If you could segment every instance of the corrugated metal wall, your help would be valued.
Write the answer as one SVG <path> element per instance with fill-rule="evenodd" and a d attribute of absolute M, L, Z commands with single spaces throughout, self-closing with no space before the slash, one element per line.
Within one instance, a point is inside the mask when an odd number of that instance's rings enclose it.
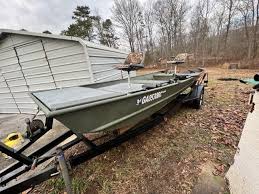
<path fill-rule="evenodd" d="M 17 34 L 9 34 L 6 38 L 0 41 L 0 113 L 36 113 L 37 107 L 28 95 L 28 91 L 32 91 L 50 89 L 82 85 L 91 83 L 91 75 L 94 82 L 100 82 L 122 78 L 122 72 L 115 69 L 115 65 L 124 63 L 127 53 L 94 44 L 86 41 L 85 43 L 87 46 L 86 50 L 78 41 L 58 39 Z M 85 55 L 86 51 L 89 55 Z M 126 73 L 123 73 L 125 78 Z"/>
<path fill-rule="evenodd" d="M 87 66 L 86 59 L 83 48 L 79 43 L 75 41 L 59 40 L 29 36 L 17 35 L 10 35 L 5 39 L 4 39 L 0 45 L 0 63 L 1 73 L 3 81 L 0 90 L 1 94 L 8 97 L 1 99 L 1 102 L 8 101 L 8 103 L 2 104 L 0 106 L 0 112 L 9 113 L 32 113 L 36 111 L 37 107 L 33 102 L 28 95 L 28 91 L 32 91 L 50 89 L 86 84 L 90 82 L 89 66 Z M 14 96 L 10 97 L 10 92 Z"/>
<path fill-rule="evenodd" d="M 109 48 L 99 45 L 94 44 L 89 42 L 85 42 L 87 46 L 87 49 L 91 64 L 94 78 L 94 81 L 99 82 L 107 81 L 117 79 L 126 78 L 127 74 L 126 72 L 118 71 L 115 67 L 117 66 L 115 65 L 123 64 L 128 54 L 128 53 L 118 50 L 110 48 Z M 134 76 L 135 74 L 136 73 L 131 74 Z"/>
<path fill-rule="evenodd" d="M 1 78 L 2 76 L 0 92 L 1 97 L 0 112 L 7 113 L 19 113 L 21 109 L 21 111 L 30 104 L 30 102 L 29 104 L 30 99 L 26 100 L 28 88 L 19 64 L 15 49 L 13 47 L 13 43 L 12 39 L 8 36 L 0 45 L 0 58 Z"/>

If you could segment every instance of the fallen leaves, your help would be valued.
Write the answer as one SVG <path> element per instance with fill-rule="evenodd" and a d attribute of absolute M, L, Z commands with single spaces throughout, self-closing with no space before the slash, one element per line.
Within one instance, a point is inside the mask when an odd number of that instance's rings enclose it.
<path fill-rule="evenodd" d="M 224 175 L 224 174 L 226 170 L 226 168 L 224 164 L 220 164 L 215 166 L 215 171 L 212 173 L 216 176 L 220 176 Z"/>

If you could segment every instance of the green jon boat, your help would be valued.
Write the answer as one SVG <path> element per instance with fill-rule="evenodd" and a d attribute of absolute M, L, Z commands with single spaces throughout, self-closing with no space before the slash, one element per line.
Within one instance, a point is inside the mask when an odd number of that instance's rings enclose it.
<path fill-rule="evenodd" d="M 105 82 L 73 87 L 41 91 L 33 92 L 29 94 L 46 116 L 45 126 L 41 120 L 35 119 L 36 115 L 31 119 L 26 119 L 27 128 L 26 136 L 31 140 L 16 151 L 0 142 L 0 151 L 18 161 L 0 171 L 0 193 L 18 193 L 30 188 L 42 182 L 51 177 L 58 172 L 62 174 L 68 193 L 72 193 L 71 188 L 71 183 L 67 167 L 67 163 L 74 167 L 89 159 L 101 154 L 110 149 L 145 131 L 156 123 L 162 120 L 161 115 L 157 115 L 148 121 L 136 126 L 139 122 L 153 115 L 179 96 L 180 103 L 191 102 L 195 108 L 200 108 L 203 101 L 204 88 L 208 82 L 208 78 L 207 74 L 203 69 L 199 69 L 182 73 L 176 73 L 176 67 L 174 72 L 158 72 L 130 78 L 130 71 L 143 68 L 144 53 L 131 53 L 126 59 L 124 64 L 116 67 L 119 70 L 128 72 L 128 79 Z M 29 155 L 25 155 L 24 151 L 38 140 L 53 127 L 53 118 L 64 124 L 69 129 L 57 135 L 51 140 L 44 145 L 39 147 L 35 146 L 33 150 Z M 67 162 L 62 152 L 79 143 L 83 142 L 90 148 L 73 156 L 71 156 Z M 118 135 L 104 142 L 96 142 L 96 140 L 102 138 L 103 134 L 85 136 L 81 134 L 111 131 L 115 129 Z M 40 165 L 54 156 L 59 165 L 53 163 L 44 168 L 45 164 Z M 62 146 L 57 147 L 60 143 L 74 135 L 78 136 Z M 176 64 L 182 63 L 180 60 L 173 63 Z M 116 130 L 123 129 L 123 132 Z"/>
<path fill-rule="evenodd" d="M 134 125 L 143 120 L 149 117 L 161 109 L 176 98 L 177 96 L 188 88 L 196 84 L 197 80 L 204 75 L 204 71 L 200 69 L 195 71 L 190 71 L 182 74 L 166 73 L 159 72 L 135 77 L 126 79 L 86 85 L 78 87 L 74 87 L 35 92 L 30 93 L 32 98 L 37 104 L 41 110 L 45 113 L 46 117 L 51 117 L 56 119 L 62 123 L 71 130 L 76 133 L 83 133 L 98 132 L 108 130 L 113 130 Z M 128 71 L 138 69 L 138 65 L 132 66 L 120 69 Z"/>

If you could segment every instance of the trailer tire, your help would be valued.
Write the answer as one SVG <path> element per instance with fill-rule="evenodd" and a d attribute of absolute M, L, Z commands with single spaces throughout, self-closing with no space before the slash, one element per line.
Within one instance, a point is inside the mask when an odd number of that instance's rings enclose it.
<path fill-rule="evenodd" d="M 200 98 L 195 99 L 193 102 L 193 107 L 196 109 L 200 109 L 202 106 L 204 102 L 204 89 L 202 89 L 201 93 L 199 97 Z"/>

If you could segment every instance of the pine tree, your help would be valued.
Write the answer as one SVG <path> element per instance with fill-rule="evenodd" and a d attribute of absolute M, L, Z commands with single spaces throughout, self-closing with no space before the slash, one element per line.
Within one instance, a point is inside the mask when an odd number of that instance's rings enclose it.
<path fill-rule="evenodd" d="M 96 18 L 95 16 L 91 16 L 90 13 L 90 8 L 87 6 L 77 6 L 75 11 L 73 13 L 72 19 L 76 21 L 75 22 L 69 26 L 67 30 L 63 31 L 62 30 L 62 34 L 69 36 L 74 36 L 91 41 L 95 38 L 96 35 L 94 34 L 93 23 Z"/>

